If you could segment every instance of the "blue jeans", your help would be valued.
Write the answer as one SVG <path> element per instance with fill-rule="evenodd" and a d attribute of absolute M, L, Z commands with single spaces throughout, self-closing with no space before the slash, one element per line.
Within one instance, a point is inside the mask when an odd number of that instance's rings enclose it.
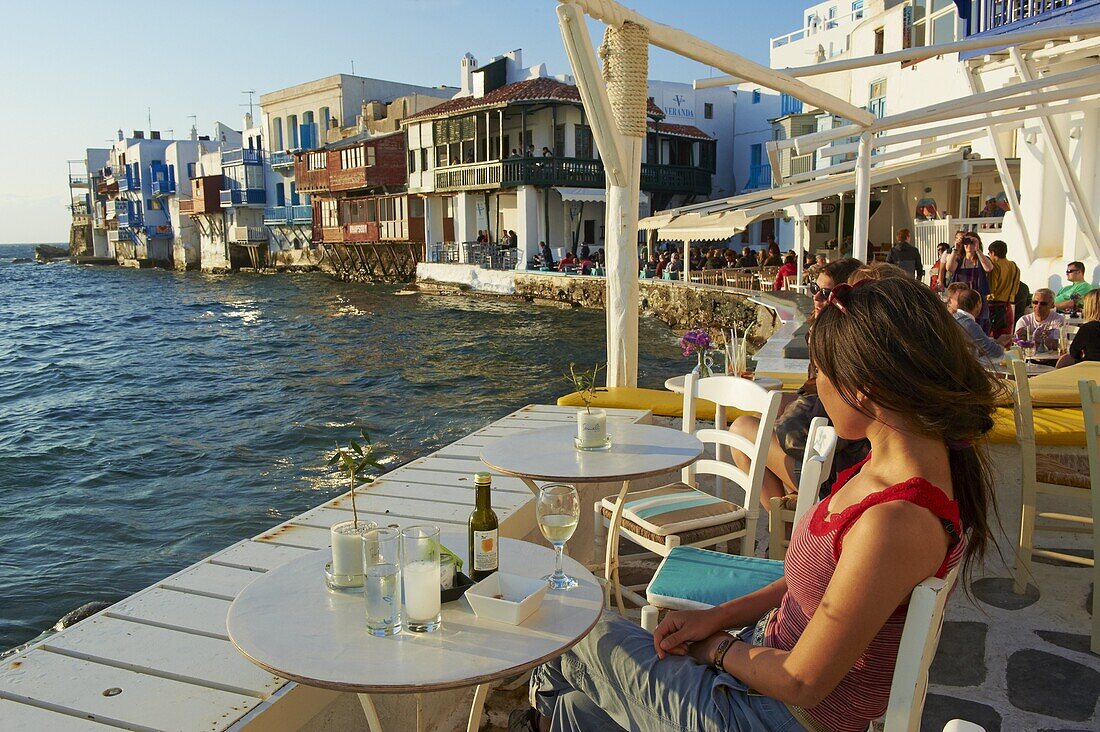
<path fill-rule="evenodd" d="M 540 713 L 552 719 L 551 730 L 591 732 L 624 729 L 646 732 L 714 732 L 721 731 L 756 732 L 804 730 L 782 702 L 748 692 L 746 685 L 728 673 L 721 673 L 686 656 L 671 656 L 659 661 L 654 649 L 652 635 L 634 623 L 614 615 L 606 615 L 586 638 L 560 657 L 534 670 L 531 681 L 531 703 Z M 753 627 L 742 630 L 741 639 L 751 643 Z"/>

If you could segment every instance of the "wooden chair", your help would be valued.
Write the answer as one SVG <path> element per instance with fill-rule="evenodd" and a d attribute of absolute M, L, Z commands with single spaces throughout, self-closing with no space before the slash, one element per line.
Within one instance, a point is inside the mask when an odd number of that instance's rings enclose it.
<path fill-rule="evenodd" d="M 771 498 L 769 502 L 769 536 L 768 555 L 771 560 L 783 560 L 789 543 L 788 528 L 796 524 L 818 499 L 821 485 L 830 475 L 837 441 L 835 429 L 829 426 L 827 418 L 818 416 L 811 421 L 799 482 L 798 492 L 792 495 Z"/>
<path fill-rule="evenodd" d="M 1079 384 L 1086 435 L 1086 440 L 1089 463 L 1089 476 L 1093 519 L 1100 514 L 1100 387 L 1096 382 L 1081 380 Z M 1100 590 L 1100 565 L 1093 561 L 1091 647 L 1093 653 L 1100 654 Z M 1093 524 L 1093 551 L 1094 561 L 1100 548 L 1099 533 Z"/>
<path fill-rule="evenodd" d="M 1025 592 L 1032 556 L 1041 556 L 1092 567 L 1097 574 L 1095 559 L 1035 547 L 1035 532 L 1042 531 L 1092 534 L 1094 557 L 1100 554 L 1099 532 L 1094 531 L 1094 518 L 1100 510 L 1100 480 L 1094 458 L 1100 448 L 1096 385 L 1082 380 L 1080 385 L 1089 456 L 1079 460 L 1074 456 L 1056 457 L 1037 454 L 1032 404 L 1025 362 L 1013 360 L 1015 416 L 1017 440 L 1021 452 L 1022 470 L 1021 522 L 1019 544 L 1014 571 L 1014 592 Z M 1078 515 L 1055 511 L 1040 511 L 1037 504 L 1041 494 L 1091 502 L 1091 515 Z M 1094 593 L 1093 604 L 1092 650 L 1100 653 L 1100 593 Z M 1037 524 L 1040 519 L 1060 524 Z"/>
<path fill-rule="evenodd" d="M 606 497 L 594 505 L 597 555 L 603 526 L 608 526 L 607 541 L 616 542 L 626 539 L 663 557 L 679 546 L 702 547 L 720 546 L 739 538 L 743 555 L 753 556 L 760 508 L 759 501 L 768 450 L 781 399 L 780 393 L 768 391 L 748 380 L 730 376 L 699 377 L 689 373 L 684 381 L 683 430 L 715 448 L 715 458 L 703 457 L 683 469 L 680 482 L 652 489 Z M 726 408 L 761 414 L 756 440 L 751 441 L 726 429 Z M 727 493 L 730 482 L 739 487 L 744 495 L 740 505 L 718 495 L 712 495 L 699 488 L 700 475 L 714 475 L 720 492 Z M 696 399 L 715 402 L 715 427 L 696 429 Z M 615 594 L 623 611 L 621 596 L 625 594 L 641 606 L 646 599 L 635 592 L 636 587 L 623 588 L 618 584 L 617 573 L 612 572 Z M 744 454 L 751 463 L 748 472 L 743 471 L 731 460 L 734 448 Z M 613 551 L 611 561 L 617 562 L 618 551 Z"/>

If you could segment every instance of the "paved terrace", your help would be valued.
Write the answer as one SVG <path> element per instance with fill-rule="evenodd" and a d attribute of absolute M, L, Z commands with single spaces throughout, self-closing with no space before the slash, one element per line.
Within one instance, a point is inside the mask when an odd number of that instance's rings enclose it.
<path fill-rule="evenodd" d="M 224 621 L 231 600 L 257 575 L 310 552 L 327 550 L 329 525 L 349 517 L 349 500 L 345 494 L 255 537 L 239 542 L 9 659 L 0 668 L 0 730 L 291 730 L 366 729 L 361 709 L 354 696 L 300 686 L 267 674 L 242 658 L 228 642 Z M 1097 730 L 1100 658 L 1088 652 L 1089 569 L 1039 559 L 1034 566 L 1034 585 L 1026 596 L 1012 595 L 1008 571 L 995 552 L 970 585 L 973 600 L 959 590 L 952 598 L 931 679 L 923 729 L 940 731 L 947 720 L 960 716 L 992 730 Z M 472 472 L 481 468 L 477 453 L 490 441 L 513 432 L 557 425 L 572 419 L 572 409 L 532 405 L 517 411 L 436 452 L 390 472 L 359 492 L 369 518 L 381 524 L 407 525 L 429 521 L 461 531 L 472 504 Z M 517 478 L 494 477 L 494 503 L 506 536 L 534 538 L 537 533 L 530 493 Z M 998 493 L 1006 536 L 1015 536 L 1020 490 L 1015 448 L 998 446 L 992 450 L 998 469 Z M 508 711 L 526 704 L 523 678 L 505 684 L 490 697 L 482 729 L 505 729 Z M 471 690 L 436 705 L 433 729 L 459 729 Z M 1055 538 L 1054 545 L 1085 553 L 1087 540 L 1069 535 Z M 611 419 L 644 422 L 652 419 L 646 411 L 612 410 Z M 1002 552 L 1010 558 L 1012 542 L 1002 537 Z"/>

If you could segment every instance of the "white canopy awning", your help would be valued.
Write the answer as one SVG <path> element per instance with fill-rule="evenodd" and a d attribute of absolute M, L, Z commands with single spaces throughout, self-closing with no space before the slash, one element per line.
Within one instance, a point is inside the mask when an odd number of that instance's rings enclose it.
<path fill-rule="evenodd" d="M 795 184 L 757 191 L 721 200 L 706 202 L 660 212 L 639 221 L 639 230 L 659 230 L 658 238 L 663 241 L 711 241 L 727 239 L 742 231 L 758 219 L 783 209 L 837 195 L 855 188 L 855 172 L 849 172 Z M 954 151 L 879 167 L 871 169 L 871 186 L 881 185 L 946 166 L 965 164 L 962 151 Z"/>
<path fill-rule="evenodd" d="M 556 187 L 563 201 L 598 202 L 600 203 L 605 202 L 605 190 L 601 188 L 576 188 Z"/>

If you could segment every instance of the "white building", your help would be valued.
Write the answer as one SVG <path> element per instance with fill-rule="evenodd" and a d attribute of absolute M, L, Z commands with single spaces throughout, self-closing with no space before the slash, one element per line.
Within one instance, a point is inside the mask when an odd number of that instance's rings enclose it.
<path fill-rule="evenodd" d="M 648 84 L 649 95 L 664 114 L 663 122 L 669 124 L 684 124 L 696 127 L 715 141 L 715 171 L 712 177 L 711 197 L 724 197 L 736 194 L 746 178 L 738 178 L 735 145 L 739 141 L 735 128 L 741 121 L 740 107 L 744 102 L 743 96 L 725 87 L 695 90 L 691 83 L 650 80 Z M 669 152 L 667 148 L 663 153 L 663 160 L 667 161 Z"/>

